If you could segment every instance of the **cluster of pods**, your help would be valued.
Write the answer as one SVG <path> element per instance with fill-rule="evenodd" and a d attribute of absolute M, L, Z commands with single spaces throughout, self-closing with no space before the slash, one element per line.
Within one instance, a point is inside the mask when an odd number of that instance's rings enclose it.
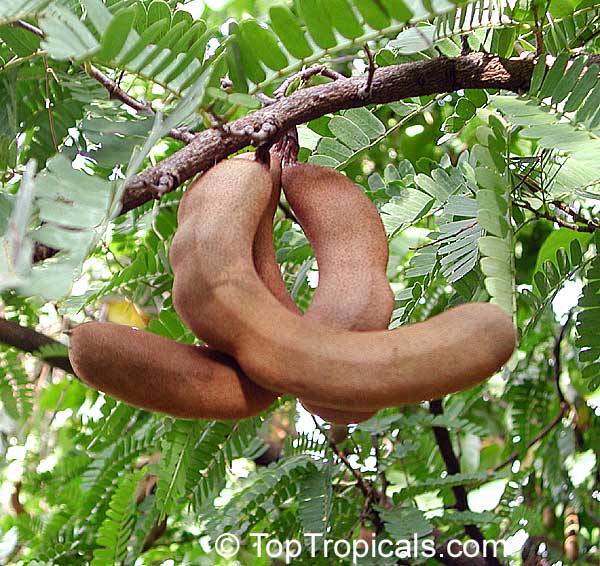
<path fill-rule="evenodd" d="M 178 417 L 228 420 L 244 418 L 266 409 L 281 393 L 298 397 L 306 408 L 334 424 L 364 421 L 380 408 L 428 400 L 471 387 L 492 375 L 511 357 L 517 337 L 511 318 L 498 307 L 487 303 L 471 303 L 456 307 L 423 322 L 387 331 L 395 301 L 386 276 L 389 244 L 377 209 L 366 195 L 344 175 L 325 167 L 297 162 L 282 169 L 280 159 L 257 159 L 252 153 L 218 163 L 188 187 L 178 209 L 178 226 L 169 254 L 174 275 L 173 303 L 182 320 L 206 346 L 184 344 L 129 327 L 106 323 L 87 323 L 72 333 L 69 354 L 74 370 L 84 382 L 129 404 Z M 313 247 L 319 270 L 319 282 L 309 309 L 302 315 L 288 293 L 274 254 L 272 227 L 282 185 L 288 202 Z"/>

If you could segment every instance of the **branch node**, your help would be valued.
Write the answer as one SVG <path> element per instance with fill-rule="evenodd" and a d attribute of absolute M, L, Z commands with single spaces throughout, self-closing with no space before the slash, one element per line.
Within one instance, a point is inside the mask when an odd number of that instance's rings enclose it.
<path fill-rule="evenodd" d="M 362 47 L 367 57 L 369 65 L 365 85 L 360 88 L 357 93 L 360 99 L 366 99 L 370 97 L 372 93 L 372 87 L 374 75 L 376 70 L 376 66 L 373 55 L 367 43 Z"/>
<path fill-rule="evenodd" d="M 178 184 L 176 176 L 171 173 L 161 175 L 158 184 L 153 187 L 156 192 L 154 196 L 155 198 L 159 198 L 168 192 L 169 192 Z"/>

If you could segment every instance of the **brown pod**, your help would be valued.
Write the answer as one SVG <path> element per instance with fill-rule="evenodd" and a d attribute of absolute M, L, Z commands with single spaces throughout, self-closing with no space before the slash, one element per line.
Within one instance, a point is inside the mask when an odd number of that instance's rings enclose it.
<path fill-rule="evenodd" d="M 272 391 L 264 389 L 247 378 L 232 358 L 209 348 L 183 344 L 125 326 L 106 323 L 87 323 L 75 329 L 70 341 L 69 356 L 76 375 L 89 385 L 131 405 L 181 418 L 198 418 L 230 420 L 251 416 L 267 408 L 279 396 Z M 255 245 L 255 256 L 260 257 L 274 256 L 270 220 L 266 218 L 260 231 L 262 236 Z M 271 270 L 264 273 L 265 279 L 283 284 L 279 273 L 276 278 Z M 280 172 L 275 167 L 274 179 L 279 186 Z"/>
<path fill-rule="evenodd" d="M 253 244 L 253 257 L 256 270 L 263 283 L 282 305 L 292 312 L 300 314 L 301 312 L 292 299 L 282 277 L 280 267 L 276 260 L 276 255 L 273 242 L 273 221 L 279 201 L 281 190 L 281 161 L 276 156 L 272 156 L 270 167 L 272 186 L 271 198 L 260 220 Z M 337 423 L 344 423 L 359 422 L 370 417 L 373 413 L 361 414 L 363 413 L 352 414 L 347 412 L 313 406 L 308 409 L 326 420 Z M 255 160 L 255 152 L 248 152 L 234 156 L 238 158 Z"/>
<path fill-rule="evenodd" d="M 512 320 L 499 307 L 484 303 L 475 303 L 451 309 L 425 322 L 390 331 L 351 332 L 328 328 L 316 321 L 293 314 L 279 304 L 257 275 L 252 258 L 254 235 L 271 196 L 272 186 L 268 169 L 256 161 L 226 160 L 209 170 L 187 192 L 179 209 L 179 226 L 170 251 L 174 274 L 173 299 L 176 310 L 190 328 L 212 346 L 233 356 L 249 377 L 264 387 L 302 397 L 312 404 L 339 410 L 364 412 L 438 397 L 473 386 L 492 375 L 508 360 L 515 347 L 516 335 Z"/>
<path fill-rule="evenodd" d="M 235 361 L 222 354 L 206 348 L 198 348 L 161 339 L 162 359 L 170 363 L 157 363 L 153 365 L 162 377 L 164 386 L 173 385 L 174 389 L 168 392 L 163 388 L 140 386 L 140 375 L 148 380 L 148 371 L 139 372 L 142 361 L 132 352 L 139 352 L 147 360 L 146 353 L 151 344 L 158 342 L 159 337 L 127 327 L 111 324 L 91 323 L 75 329 L 71 344 L 71 359 L 76 372 L 87 384 L 132 405 L 184 418 L 201 418 L 232 419 L 253 414 L 266 408 L 277 395 L 250 382 L 241 372 Z M 272 237 L 272 220 L 278 203 L 281 170 L 275 159 L 271 167 L 273 186 L 272 198 L 259 226 L 254 243 L 253 252 L 257 269 L 273 294 L 290 309 L 297 310 L 287 291 L 275 258 Z M 230 387 L 237 391 L 252 392 L 255 401 L 240 409 L 239 395 L 230 397 L 234 402 L 210 404 L 186 395 L 175 389 L 175 383 L 182 384 L 175 362 L 181 356 L 184 364 L 194 361 L 194 371 L 188 372 L 189 382 L 185 387 L 191 391 L 199 386 L 206 388 L 208 401 L 214 400 L 214 388 L 221 380 L 225 388 Z M 120 354 L 123 348 L 123 343 L 129 345 L 131 356 L 128 364 Z M 103 346 L 102 351 L 105 359 L 99 364 L 95 345 L 99 339 Z M 344 419 L 344 415 L 331 410 L 331 415 L 334 420 Z M 252 153 L 243 156 L 254 158 Z M 214 376 L 220 376 L 216 383 Z"/>
<path fill-rule="evenodd" d="M 565 539 L 564 546 L 564 551 L 566 556 L 569 561 L 574 562 L 579 558 L 580 552 L 578 539 L 576 535 L 570 535 Z"/>
<path fill-rule="evenodd" d="M 543 519 L 543 523 L 546 528 L 550 530 L 553 529 L 556 524 L 556 517 L 553 506 L 545 506 L 543 509 L 543 513 L 542 515 Z"/>
<path fill-rule="evenodd" d="M 256 270 L 262 281 L 281 304 L 293 312 L 300 312 L 291 297 L 284 282 L 279 265 L 276 260 L 276 254 L 273 242 L 273 222 L 279 201 L 281 189 L 281 160 L 272 155 L 270 166 L 272 185 L 271 197 L 258 225 L 253 244 L 253 257 Z M 234 157 L 239 158 L 255 160 L 255 152 L 248 152 Z"/>
<path fill-rule="evenodd" d="M 393 297 L 386 275 L 388 253 L 387 238 L 377 210 L 368 198 L 345 176 L 331 169 L 307 164 L 299 164 L 284 170 L 286 195 L 315 252 L 319 266 L 320 282 L 311 304 L 305 315 L 332 327 L 342 329 L 371 330 L 387 328 L 394 304 Z M 280 195 L 281 167 L 280 160 L 273 156 L 270 168 L 273 186 L 269 204 L 262 216 L 255 237 L 253 249 L 254 263 L 259 276 L 274 296 L 289 310 L 296 313 L 300 312 L 291 298 L 283 281 L 273 245 L 272 226 Z M 340 411 L 304 403 L 307 409 L 332 423 L 345 424 L 365 421 L 374 413 Z M 235 157 L 253 159 L 255 153 L 244 153 Z M 337 254 L 345 246 L 346 253 Z"/>
<path fill-rule="evenodd" d="M 285 195 L 314 250 L 319 269 L 319 282 L 306 316 L 338 328 L 349 330 L 382 330 L 388 327 L 394 306 L 394 297 L 387 278 L 388 244 L 383 224 L 376 208 L 367 196 L 347 177 L 330 168 L 310 164 L 300 163 L 284 169 L 282 178 Z"/>
<path fill-rule="evenodd" d="M 334 328 L 361 331 L 387 329 L 394 306 L 394 297 L 387 278 L 388 244 L 383 224 L 376 208 L 370 200 L 350 179 L 331 168 L 310 164 L 298 163 L 283 170 L 283 188 L 287 199 L 313 248 L 319 269 L 319 282 L 306 316 Z M 331 415 L 327 410 L 303 402 L 307 409 L 333 422 L 360 422 L 370 417 L 374 413 L 364 413 Z"/>
<path fill-rule="evenodd" d="M 229 420 L 244 418 L 258 413 L 272 404 L 276 396 L 247 378 L 232 358 L 209 348 L 180 343 L 143 331 L 112 323 L 100 323 L 92 322 L 77 327 L 70 336 L 69 357 L 76 375 L 85 383 L 131 405 L 181 418 Z"/>

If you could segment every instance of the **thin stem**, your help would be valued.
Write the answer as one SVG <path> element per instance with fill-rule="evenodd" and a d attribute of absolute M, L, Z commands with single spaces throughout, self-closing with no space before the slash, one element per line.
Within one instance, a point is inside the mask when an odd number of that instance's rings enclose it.
<path fill-rule="evenodd" d="M 573 311 L 570 311 L 566 321 L 562 326 L 553 346 L 552 361 L 552 372 L 553 380 L 559 401 L 560 407 L 559 413 L 550 421 L 550 423 L 529 441 L 525 449 L 526 452 L 537 443 L 551 433 L 569 411 L 570 407 L 560 386 L 561 367 L 561 345 L 563 340 L 566 335 L 572 316 Z M 523 450 L 517 450 L 490 471 L 496 473 L 518 459 Z"/>
<path fill-rule="evenodd" d="M 434 426 L 433 429 L 435 439 L 449 475 L 456 475 L 461 473 L 460 462 L 454 450 L 448 429 L 444 427 Z M 466 488 L 462 485 L 452 487 L 456 503 L 456 509 L 459 511 L 468 511 L 469 509 Z M 465 533 L 476 542 L 482 551 L 485 547 L 485 539 L 481 530 L 474 524 L 464 526 Z M 435 416 L 444 414 L 442 401 L 438 399 L 430 402 L 430 413 Z M 495 557 L 487 557 L 486 562 L 494 566 L 500 566 L 499 560 Z"/>

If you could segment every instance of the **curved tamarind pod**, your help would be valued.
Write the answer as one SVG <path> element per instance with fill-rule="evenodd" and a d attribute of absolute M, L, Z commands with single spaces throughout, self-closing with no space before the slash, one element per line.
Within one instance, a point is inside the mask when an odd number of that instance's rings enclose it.
<path fill-rule="evenodd" d="M 339 329 L 367 331 L 387 329 L 394 306 L 394 297 L 386 275 L 388 256 L 388 243 L 383 224 L 376 208 L 370 200 L 350 179 L 333 169 L 311 164 L 299 163 L 284 169 L 282 178 L 285 195 L 313 248 L 319 268 L 319 283 L 305 316 Z M 358 422 L 368 419 L 373 413 L 333 415 L 308 403 L 303 403 L 307 409 L 332 422 Z"/>
<path fill-rule="evenodd" d="M 76 375 L 90 386 L 134 406 L 171 415 L 180 418 L 200 418 L 230 420 L 251 416 L 265 409 L 274 402 L 278 395 L 257 385 L 246 377 L 233 358 L 209 348 L 180 343 L 129 327 L 108 323 L 87 323 L 76 328 L 70 339 L 69 356 Z M 262 257 L 274 252 L 272 241 L 263 234 L 256 247 L 257 255 Z M 263 232 L 272 232 L 265 220 Z M 275 174 L 278 187 L 281 172 Z"/>
<path fill-rule="evenodd" d="M 271 198 L 259 222 L 253 245 L 253 257 L 256 270 L 261 280 L 282 305 L 292 312 L 297 313 L 301 312 L 292 299 L 283 280 L 279 266 L 276 260 L 273 242 L 273 220 L 279 201 L 281 189 L 281 161 L 276 156 L 272 156 L 270 167 L 272 186 Z M 344 309 L 353 309 L 348 300 L 340 302 L 338 297 L 329 292 L 329 298 L 317 291 L 315 295 L 319 298 L 315 309 L 313 301 L 306 314 L 320 320 L 326 325 L 343 328 L 352 325 L 355 317 L 345 315 Z M 308 206 L 308 213 L 299 218 L 301 222 L 311 229 L 310 235 L 305 231 L 310 239 L 314 232 L 318 233 L 322 223 L 335 219 L 339 222 L 331 213 L 319 208 L 321 204 L 327 206 L 333 204 L 326 199 L 322 204 L 319 193 L 305 195 L 315 200 L 313 206 Z M 371 417 L 373 413 L 356 413 L 331 409 L 308 404 L 307 409 L 332 423 L 345 424 L 364 421 Z M 369 217 L 373 204 L 360 193 L 367 202 L 359 201 L 360 209 L 355 212 L 360 216 L 364 209 L 368 207 L 368 213 L 363 215 Z M 387 239 L 376 209 L 377 220 L 381 226 L 381 235 L 385 246 L 385 265 L 387 261 Z M 352 183 L 351 192 L 348 185 L 344 185 L 345 190 L 337 192 L 340 197 L 347 197 L 349 192 L 355 193 L 358 189 Z M 345 278 L 348 274 L 340 268 L 339 272 L 330 273 L 333 278 Z M 255 159 L 254 151 L 235 156 L 236 158 Z M 386 328 L 393 308 L 393 296 L 386 322 L 381 328 Z M 368 256 L 372 250 L 363 251 L 363 259 L 369 262 Z M 319 250 L 326 243 L 317 238 Z M 373 309 L 377 312 L 382 310 L 379 305 L 373 304 Z M 339 210 L 341 202 L 338 202 L 338 212 L 345 214 L 350 210 Z M 362 330 L 373 329 L 367 323 Z M 301 202 L 303 195 L 299 195 L 295 200 Z M 350 199 L 349 205 L 355 205 L 354 199 Z M 358 268 L 357 262 L 353 262 L 352 268 Z M 323 288 L 327 289 L 334 286 L 325 284 Z M 328 216 L 321 220 L 323 214 Z M 355 308 L 350 314 L 356 313 Z M 293 194 L 298 192 L 292 189 Z M 343 175 L 338 174 L 345 180 Z"/>
<path fill-rule="evenodd" d="M 494 304 L 474 303 L 454 308 L 423 322 L 392 331 L 353 332 L 330 329 L 319 323 L 291 313 L 279 304 L 260 280 L 253 265 L 252 248 L 258 223 L 268 204 L 272 187 L 268 168 L 255 161 L 225 160 L 206 172 L 188 191 L 179 210 L 179 226 L 170 251 L 174 274 L 173 299 L 176 310 L 191 330 L 212 346 L 233 356 L 251 379 L 268 389 L 292 394 L 320 406 L 344 410 L 366 412 L 388 406 L 419 402 L 471 387 L 489 377 L 507 361 L 515 348 L 516 336 L 511 318 Z M 201 261 L 191 261 L 189 255 L 191 249 Z"/>
<path fill-rule="evenodd" d="M 131 327 L 110 323 L 90 322 L 77 327 L 70 337 L 69 358 L 77 376 L 85 383 L 131 405 L 181 418 L 228 420 L 243 418 L 257 414 L 272 404 L 276 396 L 247 378 L 234 360 L 226 355 L 205 347 L 181 343 Z"/>
<path fill-rule="evenodd" d="M 257 273 L 269 290 L 281 304 L 293 312 L 300 312 L 290 295 L 283 279 L 279 265 L 276 260 L 276 254 L 273 242 L 273 221 L 279 201 L 281 189 L 281 160 L 273 156 L 270 165 L 270 171 L 272 182 L 272 188 L 270 200 L 260 220 L 255 236 L 253 246 L 253 258 Z M 248 152 L 234 156 L 237 158 L 250 159 L 255 160 L 255 152 Z"/>
<path fill-rule="evenodd" d="M 347 177 L 331 168 L 305 163 L 299 163 L 284 169 L 282 178 L 285 195 L 313 248 L 319 268 L 319 283 L 305 316 L 345 330 L 380 330 L 387 329 L 394 306 L 394 297 L 386 275 L 388 256 L 388 243 L 383 224 L 376 208 L 367 196 Z"/>

